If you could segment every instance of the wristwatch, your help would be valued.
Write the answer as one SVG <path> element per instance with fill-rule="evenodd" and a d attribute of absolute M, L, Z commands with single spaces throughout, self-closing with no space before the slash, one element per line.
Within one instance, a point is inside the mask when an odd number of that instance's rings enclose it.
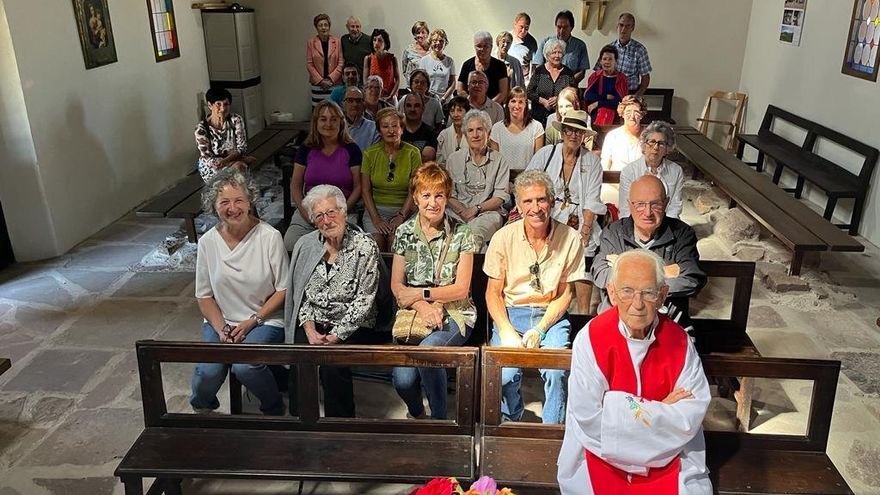
<path fill-rule="evenodd" d="M 424 288 L 423 291 L 423 299 L 427 301 L 429 301 L 431 298 L 430 293 L 430 289 L 426 288 Z"/>
<path fill-rule="evenodd" d="M 265 319 L 261 318 L 257 313 L 255 313 L 251 315 L 249 319 L 254 319 L 257 324 L 257 326 L 261 326 L 265 323 Z"/>
<path fill-rule="evenodd" d="M 478 215 L 481 213 L 482 209 L 482 208 L 481 204 L 477 204 L 475 208 Z"/>

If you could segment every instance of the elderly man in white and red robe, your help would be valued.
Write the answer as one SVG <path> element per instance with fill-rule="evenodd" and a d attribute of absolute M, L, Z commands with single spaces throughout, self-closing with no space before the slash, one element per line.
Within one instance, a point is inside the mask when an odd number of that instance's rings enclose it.
<path fill-rule="evenodd" d="M 663 259 L 648 250 L 638 249 L 623 253 L 615 261 L 607 288 L 613 307 L 593 319 L 576 337 L 573 349 L 564 441 L 558 459 L 558 481 L 563 495 L 626 495 L 712 494 L 712 488 L 705 462 L 705 443 L 701 426 L 710 400 L 710 390 L 697 352 L 683 328 L 656 310 L 662 306 L 668 290 L 664 278 Z"/>

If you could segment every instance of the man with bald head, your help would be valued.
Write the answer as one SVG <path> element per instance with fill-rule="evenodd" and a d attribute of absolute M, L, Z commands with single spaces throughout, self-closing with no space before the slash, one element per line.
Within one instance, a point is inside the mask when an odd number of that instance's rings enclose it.
<path fill-rule="evenodd" d="M 711 399 L 709 385 L 696 350 L 683 328 L 660 311 L 668 292 L 665 261 L 652 251 L 640 248 L 627 251 L 620 255 L 611 271 L 606 288 L 614 306 L 593 318 L 574 340 L 570 372 L 565 433 L 558 459 L 557 477 L 562 495 L 607 494 L 666 494 L 711 495 L 712 487 L 706 466 L 705 443 L 701 426 Z"/>
<path fill-rule="evenodd" d="M 363 78 L 362 69 L 364 62 L 364 58 L 372 52 L 372 43 L 371 38 L 363 33 L 361 22 L 357 17 L 351 16 L 346 22 L 346 27 L 348 34 L 341 36 L 341 42 L 344 61 L 355 66 L 361 79 Z"/>
<path fill-rule="evenodd" d="M 603 289 L 599 312 L 611 307 L 607 287 L 611 270 L 620 254 L 633 249 L 647 249 L 659 255 L 664 261 L 664 274 L 668 288 L 668 309 L 671 315 L 681 313 L 680 323 L 688 327 L 687 309 L 689 297 L 696 294 L 706 283 L 706 274 L 700 269 L 696 234 L 690 226 L 679 220 L 665 215 L 668 200 L 663 183 L 656 176 L 644 175 L 632 183 L 628 199 L 631 215 L 616 222 L 603 230 L 599 248 L 590 271 L 593 284 Z"/>

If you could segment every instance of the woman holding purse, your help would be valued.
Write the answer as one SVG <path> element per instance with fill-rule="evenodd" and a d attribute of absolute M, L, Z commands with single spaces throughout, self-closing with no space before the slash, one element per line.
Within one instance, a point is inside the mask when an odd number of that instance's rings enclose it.
<path fill-rule="evenodd" d="M 411 194 L 419 212 L 398 227 L 392 250 L 394 254 L 391 277 L 391 288 L 400 308 L 393 330 L 397 343 L 430 346 L 460 346 L 468 339 L 476 319 L 476 312 L 469 294 L 475 247 L 470 227 L 445 214 L 452 183 L 447 171 L 433 162 L 416 170 L 410 185 Z M 409 418 L 425 418 L 422 393 L 424 387 L 431 411 L 431 419 L 447 419 L 446 402 L 447 372 L 442 368 L 420 368 L 396 367 L 393 371 L 393 385 L 407 406 Z"/>

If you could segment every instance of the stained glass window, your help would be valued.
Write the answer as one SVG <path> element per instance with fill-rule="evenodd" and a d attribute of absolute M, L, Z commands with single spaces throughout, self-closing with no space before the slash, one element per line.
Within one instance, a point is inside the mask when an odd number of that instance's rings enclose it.
<path fill-rule="evenodd" d="M 146 0 L 150 17 L 151 26 L 154 49 L 154 54 L 157 62 L 179 57 L 180 55 L 176 24 L 173 7 L 173 0 Z"/>

